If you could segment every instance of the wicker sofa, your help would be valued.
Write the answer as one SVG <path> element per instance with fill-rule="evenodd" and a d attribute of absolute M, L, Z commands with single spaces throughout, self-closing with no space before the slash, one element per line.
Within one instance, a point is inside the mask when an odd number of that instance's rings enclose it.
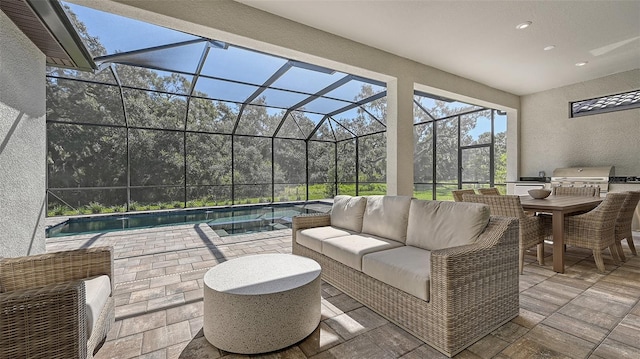
<path fill-rule="evenodd" d="M 320 263 L 324 280 L 419 338 L 447 356 L 453 356 L 518 315 L 519 309 L 518 284 L 518 219 L 490 216 L 487 205 L 457 202 L 424 201 L 400 196 L 378 196 L 360 197 L 336 196 L 331 214 L 295 216 L 293 220 L 292 253 L 312 258 Z"/>
<path fill-rule="evenodd" d="M 24 257 L 0 259 L 0 359 L 36 358 L 51 359 L 92 358 L 95 351 L 104 340 L 114 321 L 113 274 L 113 252 L 109 246 L 41 254 Z"/>

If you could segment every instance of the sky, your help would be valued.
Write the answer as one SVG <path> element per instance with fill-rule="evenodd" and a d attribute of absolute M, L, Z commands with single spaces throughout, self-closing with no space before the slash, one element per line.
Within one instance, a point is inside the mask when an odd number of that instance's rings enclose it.
<path fill-rule="evenodd" d="M 74 12 L 87 28 L 89 35 L 97 37 L 106 49 L 108 54 L 130 51 L 198 39 L 199 37 L 178 31 L 96 10 L 71 3 L 62 2 Z M 202 70 L 205 75 L 254 84 L 261 85 L 276 71 L 288 61 L 285 59 L 229 45 L 228 49 L 212 48 Z M 312 94 L 348 75 L 337 71 L 329 74 L 301 68 L 293 67 L 275 81 L 272 86 Z M 164 56 L 159 57 L 147 55 L 151 62 L 165 66 L 173 66 L 174 70 L 194 72 L 205 43 L 164 50 Z M 242 102 L 242 97 L 253 92 L 257 88 L 238 84 L 229 87 L 229 83 L 211 80 L 197 83 L 196 89 L 216 96 L 223 100 Z M 302 95 L 273 90 L 267 90 L 267 103 L 276 106 L 287 107 L 298 102 Z M 353 101 L 364 83 L 353 80 L 326 95 L 348 101 Z M 328 112 L 349 104 L 321 98 L 308 104 L 307 108 L 320 112 Z M 491 130 L 483 121 L 479 121 L 479 126 L 470 132 L 474 137 Z M 506 115 L 503 120 L 494 121 L 496 133 L 506 131 Z M 374 93 L 385 91 L 383 87 L 373 85 Z M 449 106 L 469 106 L 464 103 L 452 102 Z M 175 58 L 180 58 L 185 64 L 175 65 Z M 274 113 L 282 110 L 269 109 Z"/>

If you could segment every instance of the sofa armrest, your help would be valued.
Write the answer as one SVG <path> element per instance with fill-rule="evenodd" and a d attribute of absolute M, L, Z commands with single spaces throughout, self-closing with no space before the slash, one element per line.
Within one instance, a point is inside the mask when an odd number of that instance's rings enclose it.
<path fill-rule="evenodd" d="M 585 233 L 597 233 L 602 231 L 604 220 L 602 213 L 597 213 L 593 211 L 582 214 L 564 217 L 564 226 L 565 236 L 569 236 L 574 235 L 579 237 L 583 237 Z M 607 223 L 606 228 L 615 228 L 615 221 Z"/>
<path fill-rule="evenodd" d="M 331 219 L 330 214 L 321 213 L 319 214 L 310 214 L 294 216 L 292 224 L 292 239 L 293 243 L 296 243 L 296 234 L 298 230 L 302 230 L 310 228 L 326 226 L 331 226 Z"/>
<path fill-rule="evenodd" d="M 17 290 L 0 294 L 0 358 L 87 358 L 87 335 L 85 305 L 86 297 L 84 283 L 80 280 L 72 282 L 53 284 L 38 288 Z"/>
<path fill-rule="evenodd" d="M 113 293 L 113 251 L 111 247 L 93 247 L 59 252 L 55 252 L 15 258 L 6 258 L 0 259 L 0 292 L 7 292 L 44 286 L 56 283 L 63 283 L 106 274 L 111 280 Z"/>
<path fill-rule="evenodd" d="M 514 295 L 516 302 L 518 297 L 518 258 L 519 236 L 519 222 L 518 218 L 491 216 L 487 228 L 473 244 L 432 251 L 431 256 L 431 299 L 443 306 L 454 306 L 462 310 L 471 310 L 480 303 L 492 300 L 494 296 Z"/>

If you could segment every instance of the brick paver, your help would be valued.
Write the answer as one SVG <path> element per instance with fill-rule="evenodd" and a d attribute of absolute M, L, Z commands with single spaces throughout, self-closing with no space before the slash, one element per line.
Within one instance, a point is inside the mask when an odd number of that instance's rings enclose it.
<path fill-rule="evenodd" d="M 176 226 L 47 239 L 47 250 L 51 251 L 107 245 L 114 246 L 116 322 L 95 359 L 116 358 L 240 358 L 249 356 L 234 355 L 218 350 L 208 343 L 202 333 L 202 313 L 203 277 L 207 270 L 220 263 L 241 256 L 259 253 L 291 253 L 291 229 L 221 238 L 206 225 L 180 225 Z M 605 260 L 607 274 L 599 274 L 588 251 L 571 248 L 566 254 L 567 269 L 565 274 L 557 274 L 550 269 L 552 249 L 548 247 L 545 267 L 538 265 L 534 254 L 526 256 L 525 274 L 520 277 L 520 316 L 479 341 L 461 353 L 459 357 L 501 358 L 534 356 L 573 357 L 577 354 L 583 357 L 640 357 L 640 312 L 640 257 L 630 256 L 620 268 Z M 328 284 L 322 283 L 321 323 L 314 333 L 298 344 L 280 351 L 252 357 L 275 358 L 445 358 L 440 353 Z M 640 248 L 640 238 L 636 236 L 636 246 Z"/>

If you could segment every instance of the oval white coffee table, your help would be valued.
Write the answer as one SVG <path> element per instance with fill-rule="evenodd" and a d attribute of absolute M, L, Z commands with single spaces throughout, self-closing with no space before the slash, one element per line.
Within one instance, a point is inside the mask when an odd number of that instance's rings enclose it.
<path fill-rule="evenodd" d="M 233 353 L 248 354 L 264 353 L 284 348 L 300 341 L 312 333 L 319 324 L 321 309 L 320 278 L 321 268 L 318 263 L 308 258 L 290 254 L 263 254 L 237 258 L 220 264 L 209 270 L 204 277 L 204 318 L 203 328 L 206 339 L 217 348 Z"/>

